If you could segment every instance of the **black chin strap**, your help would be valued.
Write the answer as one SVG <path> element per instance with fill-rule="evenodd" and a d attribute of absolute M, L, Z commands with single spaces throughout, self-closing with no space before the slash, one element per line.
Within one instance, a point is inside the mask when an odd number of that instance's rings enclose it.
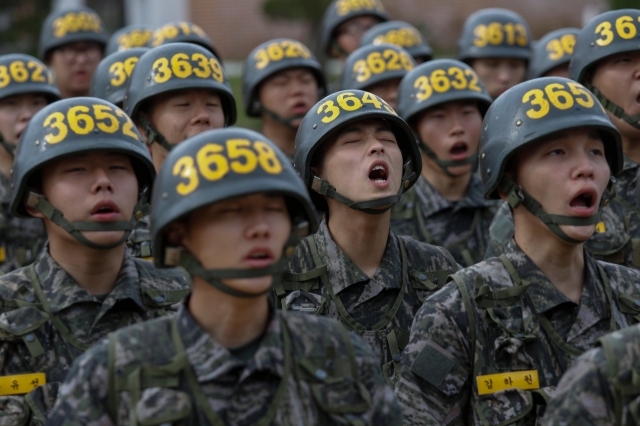
<path fill-rule="evenodd" d="M 292 126 L 292 122 L 304 118 L 306 114 L 298 114 L 285 118 L 282 117 L 270 110 L 261 105 L 260 106 L 260 111 L 268 116 L 275 121 L 281 124 L 294 131 L 297 131 L 299 126 Z"/>
<path fill-rule="evenodd" d="M 15 158 L 15 154 L 16 146 L 8 143 L 3 137 L 0 133 L 0 145 L 5 148 L 5 149 L 9 155 L 13 158 Z"/>
<path fill-rule="evenodd" d="M 603 95 L 599 90 L 589 83 L 585 81 L 584 86 L 592 92 L 605 109 L 612 113 L 616 117 L 624 121 L 636 129 L 640 129 L 640 114 L 632 116 L 627 114 L 624 109 L 614 103 Z"/>
<path fill-rule="evenodd" d="M 398 191 L 395 195 L 389 196 L 383 198 L 358 202 L 355 202 L 336 191 L 335 187 L 319 176 L 313 176 L 313 180 L 311 185 L 311 189 L 319 194 L 343 203 L 352 209 L 364 212 L 364 213 L 376 215 L 384 213 L 390 209 L 394 203 L 399 202 L 405 189 L 408 187 L 415 174 L 411 160 L 404 165 L 404 174 L 402 178 L 402 183 Z"/>
<path fill-rule="evenodd" d="M 163 147 L 169 152 L 177 145 L 168 142 L 165 138 L 151 123 L 144 115 L 138 114 L 137 120 L 140 124 L 145 130 L 148 145 L 151 146 L 154 142 L 158 143 Z"/>
<path fill-rule="evenodd" d="M 51 221 L 61 227 L 82 244 L 93 249 L 105 250 L 117 247 L 126 241 L 138 220 L 149 213 L 150 208 L 148 202 L 148 188 L 145 188 L 140 194 L 138 203 L 135 207 L 133 216 L 130 221 L 105 222 L 71 222 L 64 217 L 62 212 L 52 205 L 43 195 L 32 192 L 28 194 L 26 202 L 27 205 L 42 213 Z M 82 234 L 83 231 L 102 232 L 125 231 L 124 234 L 117 242 L 109 244 L 98 244 L 91 241 Z"/>
<path fill-rule="evenodd" d="M 601 219 L 601 212 L 599 211 L 594 215 L 587 217 L 578 217 L 548 214 L 542 207 L 541 204 L 525 191 L 511 179 L 505 176 L 500 183 L 498 188 L 507 196 L 508 204 L 514 209 L 521 205 L 534 215 L 540 218 L 545 225 L 557 236 L 564 241 L 573 244 L 578 244 L 585 241 L 576 240 L 565 234 L 558 225 L 585 226 L 597 224 Z M 608 186 L 604 193 L 600 203 L 600 208 L 607 204 L 611 199 L 615 198 L 615 191 L 612 186 L 616 179 L 612 177 Z"/>
<path fill-rule="evenodd" d="M 434 151 L 418 138 L 420 147 L 429 158 L 436 163 L 443 172 L 448 176 L 453 178 L 458 177 L 448 171 L 448 167 L 455 167 L 462 166 L 470 164 L 475 164 L 477 161 L 477 153 L 474 154 L 463 160 L 443 160 L 438 158 Z"/>

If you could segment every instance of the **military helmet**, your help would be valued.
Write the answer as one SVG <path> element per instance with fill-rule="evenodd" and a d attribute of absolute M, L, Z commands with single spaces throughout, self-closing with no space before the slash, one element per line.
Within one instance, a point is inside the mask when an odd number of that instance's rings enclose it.
<path fill-rule="evenodd" d="M 486 90 L 473 69 L 468 65 L 460 61 L 448 59 L 439 59 L 418 65 L 404 77 L 399 87 L 397 106 L 398 115 L 409 123 L 421 112 L 429 108 L 451 101 L 472 100 L 477 101 L 480 112 L 484 115 L 492 101 Z"/>
<path fill-rule="evenodd" d="M 580 84 L 572 80 L 558 77 L 545 77 L 528 81 L 515 86 L 507 91 L 494 101 L 484 118 L 484 125 L 480 142 L 480 169 L 485 197 L 498 199 L 497 189 L 504 176 L 507 162 L 517 150 L 524 146 L 562 130 L 583 127 L 593 128 L 598 130 L 603 140 L 606 158 L 613 176 L 621 170 L 623 162 L 620 135 L 593 94 Z"/>
<path fill-rule="evenodd" d="M 39 93 L 44 95 L 50 104 L 60 99 L 60 94 L 54 83 L 51 71 L 39 60 L 34 57 L 23 54 L 8 54 L 0 56 L 0 100 L 15 95 L 31 93 Z"/>
<path fill-rule="evenodd" d="M 321 65 L 305 45 L 295 40 L 286 38 L 278 38 L 263 43 L 256 47 L 249 55 L 244 65 L 242 79 L 242 93 L 246 114 L 251 117 L 259 117 L 261 109 L 258 97 L 259 86 L 268 78 L 279 71 L 294 68 L 307 68 L 314 74 L 318 85 L 318 98 L 322 98 L 327 90 L 325 76 Z"/>
<path fill-rule="evenodd" d="M 209 89 L 214 90 L 220 95 L 225 116 L 225 125 L 229 126 L 236 122 L 236 106 L 232 90 L 223 68 L 218 59 L 209 51 L 193 43 L 170 43 L 152 49 L 141 56 L 131 75 L 124 101 L 123 109 L 131 117 L 137 120 L 137 115 L 143 103 L 156 95 L 182 89 Z"/>
<path fill-rule="evenodd" d="M 387 43 L 394 44 L 403 48 L 416 60 L 420 59 L 424 61 L 431 60 L 433 53 L 432 49 L 417 28 L 406 22 L 402 21 L 388 21 L 376 25 L 365 32 L 362 36 L 360 42 L 360 46 L 365 46 L 371 44 L 376 44 Z"/>
<path fill-rule="evenodd" d="M 387 80 L 398 78 L 402 78 L 415 67 L 415 62 L 412 56 L 404 49 L 394 44 L 385 43 L 381 44 L 371 44 L 360 47 L 353 52 L 348 56 L 344 66 L 341 78 L 341 89 L 352 89 L 365 90 L 369 87 Z"/>
<path fill-rule="evenodd" d="M 148 47 L 156 47 L 170 43 L 192 43 L 203 47 L 213 53 L 221 63 L 222 59 L 211 40 L 201 27 L 191 22 L 183 21 L 168 23 L 162 27 L 155 30 L 152 35 L 149 41 Z"/>
<path fill-rule="evenodd" d="M 90 91 L 90 96 L 102 99 L 117 105 L 122 105 L 127 88 L 127 83 L 132 72 L 140 57 L 150 49 L 147 48 L 133 48 L 117 52 L 106 57 L 100 62 L 93 75 Z"/>
<path fill-rule="evenodd" d="M 490 8 L 477 11 L 468 17 L 464 24 L 462 34 L 458 42 L 458 59 L 464 62 L 479 58 L 509 58 L 529 60 L 531 55 L 531 34 L 527 23 L 520 15 L 510 10 L 498 8 Z"/>
<path fill-rule="evenodd" d="M 321 44 L 323 52 L 328 54 L 336 28 L 346 21 L 357 16 L 370 15 L 377 17 L 383 22 L 388 21 L 389 17 L 384 8 L 380 0 L 333 0 L 325 12 L 321 27 Z"/>
<path fill-rule="evenodd" d="M 169 224 L 204 206 L 237 197 L 264 192 L 281 194 L 285 197 L 294 230 L 304 224 L 308 225 L 307 232 L 316 232 L 317 222 L 306 188 L 286 157 L 273 143 L 257 132 L 239 128 L 228 128 L 207 131 L 192 137 L 179 144 L 167 157 L 153 189 L 151 220 L 154 258 L 156 265 L 161 267 L 174 266 L 168 258 L 170 244 L 165 238 L 164 232 Z M 241 153 L 240 158 L 231 152 Z M 210 159 L 203 163 L 200 158 Z"/>
<path fill-rule="evenodd" d="M 45 59 L 49 51 L 62 45 L 74 42 L 95 42 L 100 44 L 104 48 L 108 41 L 108 33 L 100 17 L 94 10 L 87 7 L 77 7 L 77 8 L 58 10 L 49 14 L 45 20 L 40 33 L 39 52 L 40 59 Z"/>
<path fill-rule="evenodd" d="M 393 131 L 403 155 L 404 173 L 399 195 L 405 192 L 416 182 L 420 175 L 422 164 L 420 153 L 414 136 L 410 128 L 383 99 L 371 93 L 359 90 L 344 90 L 332 94 L 319 101 L 306 115 L 301 124 L 296 136 L 294 154 L 294 167 L 308 188 L 312 190 L 311 197 L 317 209 L 321 211 L 327 211 L 327 204 L 324 196 L 336 198 L 325 191 L 328 187 L 325 181 L 312 174 L 311 167 L 314 156 L 320 147 L 334 136 L 345 124 L 365 119 L 383 119 L 389 124 Z M 369 207 L 349 206 L 369 213 L 373 213 Z M 392 204 L 398 200 L 387 203 Z"/>
<path fill-rule="evenodd" d="M 105 55 L 109 55 L 116 52 L 134 48 L 146 47 L 154 30 L 153 27 L 145 25 L 130 25 L 115 32 L 110 38 L 106 48 Z"/>
<path fill-rule="evenodd" d="M 529 68 L 529 79 L 542 77 L 546 73 L 559 66 L 567 64 L 570 62 L 576 40 L 576 37 L 580 30 L 576 28 L 563 28 L 549 33 L 536 42 L 533 48 L 532 58 Z"/>

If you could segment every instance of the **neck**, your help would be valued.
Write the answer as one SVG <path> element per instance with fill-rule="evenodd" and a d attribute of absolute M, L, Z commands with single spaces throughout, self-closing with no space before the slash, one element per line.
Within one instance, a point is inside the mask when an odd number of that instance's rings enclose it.
<path fill-rule="evenodd" d="M 110 293 L 114 288 L 123 263 L 125 248 L 124 244 L 109 250 L 100 250 L 89 248 L 74 240 L 58 238 L 48 231 L 50 237 L 49 244 L 49 252 L 52 258 L 84 289 L 94 295 L 100 295 Z"/>
<path fill-rule="evenodd" d="M 640 164 L 640 138 L 631 138 L 625 135 L 622 135 L 622 145 L 624 154 L 634 162 L 637 164 Z"/>
<path fill-rule="evenodd" d="M 214 339 L 226 348 L 233 348 L 241 346 L 253 340 L 262 334 L 268 325 L 269 317 L 269 305 L 267 295 L 251 298 L 239 298 L 220 291 L 196 275 L 193 279 L 193 291 L 188 303 L 188 309 L 198 324 Z"/>
<path fill-rule="evenodd" d="M 296 131 L 282 124 L 263 114 L 263 125 L 262 132 L 265 136 L 276 144 L 286 155 L 293 156 L 295 143 Z"/>
<path fill-rule="evenodd" d="M 13 166 L 13 157 L 7 151 L 4 147 L 0 145 L 0 172 L 7 177 L 10 178 L 11 170 Z"/>
<path fill-rule="evenodd" d="M 447 201 L 454 202 L 463 198 L 467 192 L 472 176 L 472 172 L 471 167 L 469 171 L 458 176 L 451 177 L 444 173 L 436 163 L 422 153 L 423 166 L 421 175 L 431 186 L 437 190 L 439 194 L 443 196 Z"/>
<path fill-rule="evenodd" d="M 524 252 L 554 285 L 557 289 L 575 303 L 579 303 L 585 280 L 584 268 L 585 264 L 583 244 L 571 244 L 560 240 L 539 220 L 527 212 L 518 212 L 519 208 L 514 211 L 515 231 L 515 241 Z M 524 213 L 528 214 L 538 222 L 534 225 L 530 220 L 522 221 Z"/>
<path fill-rule="evenodd" d="M 374 275 L 380 264 L 388 241 L 390 226 L 390 211 L 377 215 L 373 215 L 351 209 L 344 204 L 330 201 L 330 206 L 327 224 L 332 238 L 341 250 L 366 274 L 370 277 Z"/>

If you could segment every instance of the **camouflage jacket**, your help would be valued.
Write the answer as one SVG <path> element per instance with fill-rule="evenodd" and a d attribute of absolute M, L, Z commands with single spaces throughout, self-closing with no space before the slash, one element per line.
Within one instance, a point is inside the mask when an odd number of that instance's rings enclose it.
<path fill-rule="evenodd" d="M 6 273 L 31 263 L 35 260 L 47 240 L 47 236 L 41 219 L 36 218 L 28 219 L 14 217 L 9 211 L 10 195 L 10 180 L 0 172 L 0 271 Z"/>
<path fill-rule="evenodd" d="M 138 258 L 142 258 L 146 260 L 152 260 L 152 249 L 151 236 L 150 215 L 146 215 L 137 221 L 126 243 L 127 248 L 132 256 Z"/>
<path fill-rule="evenodd" d="M 125 256 L 115 287 L 106 297 L 95 297 L 79 286 L 76 281 L 61 268 L 45 249 L 34 264 L 0 277 L 0 377 L 33 373 L 45 373 L 47 385 L 36 388 L 26 395 L 0 397 L 0 412 L 8 413 L 7 405 L 14 411 L 7 419 L 0 413 L 0 425 L 19 425 L 33 413 L 34 419 L 43 417 L 49 410 L 56 396 L 58 383 L 62 381 L 75 359 L 93 344 L 119 328 L 167 314 L 171 306 L 183 299 L 190 290 L 190 283 L 180 269 L 158 270 L 149 262 Z"/>
<path fill-rule="evenodd" d="M 595 233 L 585 244 L 585 248 L 595 259 L 640 269 L 640 217 L 637 209 L 636 192 L 637 181 L 640 170 L 637 164 L 625 156 L 623 170 L 616 178 L 615 190 L 617 195 L 615 199 L 601 209 L 602 215 L 601 222 L 597 224 Z M 513 215 L 507 203 L 503 202 L 489 228 L 490 238 L 490 243 L 485 254 L 485 259 L 498 256 L 503 252 L 506 244 L 513 238 L 514 232 Z"/>
<path fill-rule="evenodd" d="M 599 340 L 601 347 L 595 348 L 580 356 L 563 377 L 558 385 L 556 393 L 549 403 L 541 423 L 546 426 L 563 425 L 587 425 L 600 426 L 637 425 L 640 414 L 638 379 L 640 375 L 640 324 L 612 333 Z"/>
<path fill-rule="evenodd" d="M 376 356 L 384 366 L 385 377 L 391 382 L 394 375 L 394 370 L 399 367 L 399 354 L 408 341 L 408 332 L 414 317 L 426 296 L 444 284 L 448 275 L 456 270 L 457 266 L 449 253 L 444 249 L 418 242 L 406 237 L 396 237 L 391 231 L 381 263 L 373 277 L 367 276 L 333 241 L 326 222 L 322 221 L 318 233 L 304 239 L 288 262 L 283 281 L 274 285 L 277 303 L 282 309 L 312 313 L 338 319 L 364 338 L 371 346 Z"/>
<path fill-rule="evenodd" d="M 513 241 L 505 249 L 504 260 L 493 258 L 458 272 L 450 283 L 429 298 L 418 313 L 412 326 L 410 341 L 402 356 L 403 370 L 396 387 L 396 393 L 403 408 L 406 425 L 533 425 L 544 410 L 545 401 L 553 394 L 560 378 L 576 357 L 594 346 L 598 338 L 613 330 L 629 326 L 640 318 L 640 271 L 593 260 L 585 251 L 585 282 L 579 305 L 568 299 L 554 286 Z M 519 378 L 533 386 L 509 387 L 502 382 Z M 532 370 L 538 377 L 538 384 L 531 375 Z"/>
<path fill-rule="evenodd" d="M 392 214 L 391 228 L 396 235 L 405 235 L 426 243 L 445 247 L 453 255 L 457 262 L 463 265 L 470 266 L 482 260 L 489 241 L 489 226 L 496 212 L 498 201 L 484 199 L 482 191 L 482 185 L 479 177 L 474 173 L 467 192 L 463 198 L 456 202 L 449 202 L 421 176 L 413 188 L 403 196 L 402 200 L 393 207 Z"/>
<path fill-rule="evenodd" d="M 183 304 L 175 318 L 163 318 L 127 328 L 111 335 L 109 343 L 96 345 L 76 361 L 62 388 L 48 425 L 131 425 L 130 418 L 136 418 L 141 425 L 177 424 L 184 425 L 252 425 L 256 424 L 293 425 L 401 425 L 402 414 L 392 391 L 385 383 L 377 361 L 366 343 L 356 335 L 351 334 L 333 320 L 295 313 L 273 312 L 265 333 L 260 339 L 258 348 L 247 362 L 239 359 L 202 329 Z"/>

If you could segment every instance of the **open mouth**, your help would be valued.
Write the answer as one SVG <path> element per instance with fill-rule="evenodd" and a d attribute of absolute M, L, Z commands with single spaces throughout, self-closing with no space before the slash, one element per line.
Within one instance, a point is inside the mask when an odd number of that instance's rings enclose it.
<path fill-rule="evenodd" d="M 466 155 L 468 148 L 467 144 L 463 142 L 458 142 L 451 148 L 450 152 L 452 156 Z"/>
<path fill-rule="evenodd" d="M 301 101 L 296 103 L 295 103 L 292 108 L 293 113 L 296 114 L 305 114 L 309 109 L 306 103 Z"/>
<path fill-rule="evenodd" d="M 119 213 L 119 210 L 117 206 L 114 202 L 107 200 L 96 203 L 90 214 L 95 216 L 95 215 L 99 216 L 110 215 Z"/>
<path fill-rule="evenodd" d="M 586 190 L 579 193 L 570 203 L 570 207 L 578 209 L 591 209 L 595 204 L 596 196 L 595 191 L 591 190 Z"/>
<path fill-rule="evenodd" d="M 382 165 L 378 164 L 373 167 L 370 171 L 369 175 L 369 179 L 375 183 L 385 183 L 387 180 L 387 172 L 386 168 Z"/>
<path fill-rule="evenodd" d="M 249 252 L 249 253 L 245 258 L 245 262 L 252 268 L 257 268 L 266 267 L 272 264 L 274 260 L 273 254 L 269 249 L 265 248 L 255 248 Z"/>

